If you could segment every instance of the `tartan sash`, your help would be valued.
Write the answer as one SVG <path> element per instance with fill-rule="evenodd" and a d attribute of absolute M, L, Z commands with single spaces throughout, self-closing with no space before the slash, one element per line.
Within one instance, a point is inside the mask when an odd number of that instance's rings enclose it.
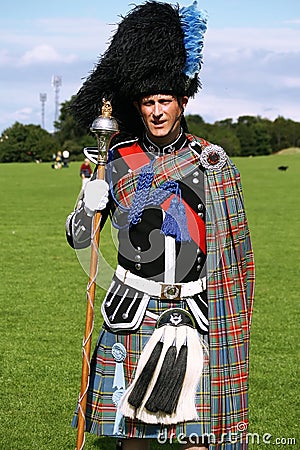
<path fill-rule="evenodd" d="M 207 170 L 205 178 L 206 204 L 207 211 L 206 224 L 207 259 L 207 283 L 210 349 L 211 416 L 211 432 L 219 439 L 223 433 L 236 433 L 240 431 L 242 426 L 247 430 L 248 420 L 248 374 L 249 338 L 254 291 L 254 260 L 249 230 L 244 208 L 242 192 L 239 172 L 230 159 L 220 171 Z M 240 448 L 247 448 L 247 444 L 241 444 Z"/>

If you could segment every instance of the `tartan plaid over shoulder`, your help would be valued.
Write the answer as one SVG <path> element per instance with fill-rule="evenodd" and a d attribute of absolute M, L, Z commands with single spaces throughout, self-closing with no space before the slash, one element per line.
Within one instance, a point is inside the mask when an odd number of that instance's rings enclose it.
<path fill-rule="evenodd" d="M 235 433 L 247 429 L 248 423 L 248 372 L 249 338 L 254 290 L 254 259 L 248 225 L 245 213 L 239 172 L 228 158 L 225 164 L 220 171 L 207 169 L 205 173 L 205 182 L 207 217 L 206 224 L 207 262 L 207 281 L 209 313 L 211 408 L 211 431 L 218 439 L 222 433 Z"/>

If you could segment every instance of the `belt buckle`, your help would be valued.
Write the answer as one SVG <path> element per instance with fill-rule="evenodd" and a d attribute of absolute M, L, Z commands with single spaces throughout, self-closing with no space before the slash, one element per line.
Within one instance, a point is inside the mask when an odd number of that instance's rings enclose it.
<path fill-rule="evenodd" d="M 180 300 L 181 298 L 181 289 L 182 285 L 180 284 L 162 284 L 161 287 L 161 298 L 167 300 Z"/>

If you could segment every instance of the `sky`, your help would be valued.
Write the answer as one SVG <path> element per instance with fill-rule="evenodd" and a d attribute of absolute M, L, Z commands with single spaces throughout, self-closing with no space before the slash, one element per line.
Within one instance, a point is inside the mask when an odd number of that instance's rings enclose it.
<path fill-rule="evenodd" d="M 17 121 L 24 124 L 43 125 L 51 133 L 56 112 L 56 104 L 69 100 L 78 90 L 105 50 L 122 17 L 135 5 L 144 3 L 144 0 L 54 0 L 45 2 L 40 0 L 7 0 L 1 5 L 0 28 L 0 135 Z M 228 118 L 236 119 L 244 115 L 257 115 L 272 120 L 280 116 L 300 122 L 300 0 L 198 0 L 198 8 L 206 10 L 208 15 L 208 25 L 203 53 L 204 62 L 200 74 L 202 89 L 188 104 L 187 114 L 199 114 L 205 121 L 210 123 Z M 194 0 L 173 0 L 166 3 L 189 6 Z M 56 93 L 52 82 L 55 78 L 61 81 Z M 46 94 L 46 102 L 41 101 L 41 94 Z M 41 106 L 44 105 L 44 121 Z"/>

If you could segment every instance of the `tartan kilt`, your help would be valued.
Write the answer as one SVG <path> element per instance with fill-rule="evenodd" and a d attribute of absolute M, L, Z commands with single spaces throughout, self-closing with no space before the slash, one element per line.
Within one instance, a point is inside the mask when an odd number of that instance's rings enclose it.
<path fill-rule="evenodd" d="M 132 332 L 123 332 L 113 333 L 103 326 L 98 339 L 91 361 L 91 369 L 87 400 L 86 421 L 86 431 L 99 436 L 109 436 L 119 438 L 151 438 L 166 437 L 174 439 L 178 436 L 202 436 L 210 433 L 210 394 L 209 357 L 205 354 L 204 367 L 195 398 L 195 403 L 199 418 L 197 422 L 186 422 L 173 425 L 147 424 L 137 420 L 125 418 L 123 432 L 119 434 L 114 434 L 114 427 L 117 409 L 112 399 L 113 394 L 116 390 L 113 385 L 116 363 L 112 355 L 112 346 L 116 343 L 122 343 L 126 349 L 127 355 L 123 363 L 126 389 L 133 378 L 140 354 L 151 336 L 155 328 L 156 320 L 146 315 L 139 329 Z M 173 303 L 150 298 L 147 311 L 159 315 L 169 308 L 178 307 L 189 310 L 185 301 Z M 77 427 L 77 412 L 75 412 L 72 425 Z M 202 336 L 207 343 L 207 336 Z"/>

